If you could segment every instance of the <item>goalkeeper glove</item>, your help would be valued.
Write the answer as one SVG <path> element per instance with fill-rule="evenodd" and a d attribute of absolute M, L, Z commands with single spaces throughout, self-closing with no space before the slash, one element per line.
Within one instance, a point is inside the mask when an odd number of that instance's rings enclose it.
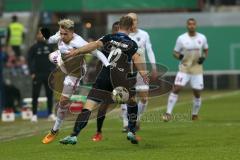
<path fill-rule="evenodd" d="M 179 55 L 178 59 L 181 60 L 183 59 L 184 55 L 180 54 Z"/>
<path fill-rule="evenodd" d="M 198 64 L 203 64 L 204 60 L 205 62 L 205 57 L 200 57 L 198 60 Z"/>
<path fill-rule="evenodd" d="M 51 34 L 49 29 L 47 28 L 43 28 L 40 30 L 44 38 L 47 40 L 50 38 L 50 34 Z"/>

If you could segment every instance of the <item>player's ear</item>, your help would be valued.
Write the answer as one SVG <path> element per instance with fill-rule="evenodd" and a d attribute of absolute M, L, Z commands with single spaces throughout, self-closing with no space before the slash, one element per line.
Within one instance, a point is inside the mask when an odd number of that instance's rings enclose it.
<path fill-rule="evenodd" d="M 129 31 L 130 33 L 134 31 L 133 27 L 134 26 L 130 27 Z"/>

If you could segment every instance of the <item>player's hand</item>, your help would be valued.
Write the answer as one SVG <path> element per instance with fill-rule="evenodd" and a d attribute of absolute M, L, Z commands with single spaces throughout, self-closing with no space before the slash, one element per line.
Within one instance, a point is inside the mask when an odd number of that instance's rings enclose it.
<path fill-rule="evenodd" d="M 49 29 L 47 28 L 41 28 L 41 30 L 40 30 L 44 38 L 47 40 L 50 38 L 51 33 Z"/>
<path fill-rule="evenodd" d="M 178 59 L 181 60 L 184 58 L 184 55 L 180 54 L 179 53 Z"/>
<path fill-rule="evenodd" d="M 205 60 L 205 57 L 200 57 L 198 60 L 198 64 L 203 64 Z"/>

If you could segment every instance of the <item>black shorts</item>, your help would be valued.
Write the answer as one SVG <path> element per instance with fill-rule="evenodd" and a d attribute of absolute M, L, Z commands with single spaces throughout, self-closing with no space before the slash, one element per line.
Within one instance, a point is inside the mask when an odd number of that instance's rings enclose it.
<path fill-rule="evenodd" d="M 98 76 L 94 84 L 93 83 L 93 87 L 90 91 L 88 95 L 88 99 L 94 100 L 95 101 L 99 103 L 109 104 L 113 103 L 111 96 L 111 95 L 113 88 L 111 81 L 110 72 L 110 68 L 103 67 Z"/>
<path fill-rule="evenodd" d="M 21 55 L 21 51 L 20 46 L 11 46 L 14 52 L 16 57 L 20 57 Z"/>
<path fill-rule="evenodd" d="M 129 73 L 119 72 L 119 69 L 117 68 L 110 69 L 110 68 L 103 67 L 103 68 L 99 74 L 97 79 L 93 86 L 88 95 L 88 99 L 94 100 L 95 101 L 99 103 L 109 104 L 114 103 L 111 97 L 112 92 L 115 87 L 122 86 L 126 88 L 129 92 L 129 96 L 131 97 L 135 96 L 136 92 L 135 91 L 134 86 L 136 82 L 136 78 L 131 76 L 131 77 L 129 80 L 127 74 Z"/>

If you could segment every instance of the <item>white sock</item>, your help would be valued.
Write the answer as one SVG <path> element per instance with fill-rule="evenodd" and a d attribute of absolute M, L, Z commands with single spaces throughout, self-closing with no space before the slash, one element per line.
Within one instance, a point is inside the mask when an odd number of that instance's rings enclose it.
<path fill-rule="evenodd" d="M 143 104 L 140 100 L 138 103 L 138 116 L 137 121 L 140 121 L 141 117 L 141 116 L 143 113 L 143 111 L 144 113 L 147 107 L 148 103 L 149 102 L 144 103 Z"/>
<path fill-rule="evenodd" d="M 65 117 L 68 111 L 68 108 L 63 108 L 59 107 L 57 111 L 57 118 L 54 125 L 53 130 L 54 131 L 60 130 L 58 129 L 61 127 L 61 123 L 62 124 Z"/>
<path fill-rule="evenodd" d="M 122 113 L 123 123 L 123 127 L 127 127 L 128 125 L 128 118 L 127 105 L 125 104 L 121 104 Z"/>
<path fill-rule="evenodd" d="M 201 98 L 194 98 L 193 102 L 192 115 L 198 115 L 198 113 L 201 107 Z"/>
<path fill-rule="evenodd" d="M 172 112 L 176 103 L 178 99 L 178 95 L 173 93 L 170 93 L 168 100 L 167 111 L 166 113 L 171 114 L 172 114 Z"/>
<path fill-rule="evenodd" d="M 138 103 L 138 114 L 144 114 L 142 113 L 146 110 L 148 102 L 144 103 L 143 104 L 140 100 Z"/>
<path fill-rule="evenodd" d="M 54 125 L 53 130 L 54 131 L 60 130 L 59 129 L 61 126 L 63 122 L 64 121 L 59 118 L 57 118 Z"/>

